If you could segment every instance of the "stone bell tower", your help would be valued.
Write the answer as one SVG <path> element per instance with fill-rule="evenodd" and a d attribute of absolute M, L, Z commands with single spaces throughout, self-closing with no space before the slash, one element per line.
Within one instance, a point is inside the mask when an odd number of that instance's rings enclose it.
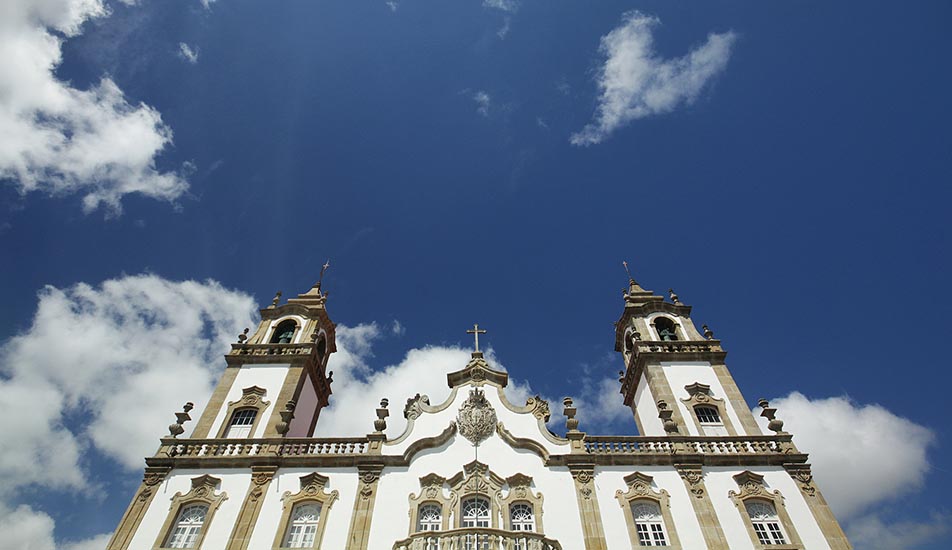
<path fill-rule="evenodd" d="M 616 325 L 615 350 L 622 353 L 626 367 L 621 378 L 621 390 L 625 404 L 631 407 L 640 433 L 646 436 L 680 435 L 689 436 L 727 436 L 758 435 L 762 434 L 725 363 L 726 353 L 705 324 L 699 332 L 690 318 L 691 307 L 682 303 L 672 289 L 667 300 L 643 288 L 631 277 L 628 288 L 624 295 L 625 305 L 623 313 Z"/>
<path fill-rule="evenodd" d="M 327 297 L 319 281 L 308 291 L 282 304 L 280 291 L 270 305 L 260 310 L 261 320 L 256 330 L 249 336 L 247 328 L 225 357 L 227 365 L 193 433 L 192 438 L 253 438 L 289 436 L 294 437 L 312 436 L 321 409 L 327 405 L 331 390 L 332 374 L 326 371 L 329 355 L 335 351 L 335 326 L 328 316 L 325 306 Z"/>

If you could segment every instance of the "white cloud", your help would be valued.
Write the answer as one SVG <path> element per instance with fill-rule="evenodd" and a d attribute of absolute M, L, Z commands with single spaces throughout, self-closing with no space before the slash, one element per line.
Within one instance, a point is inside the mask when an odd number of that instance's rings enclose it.
<path fill-rule="evenodd" d="M 21 194 L 37 191 L 57 196 L 82 192 L 84 210 L 89 212 L 104 204 L 111 212 L 120 212 L 122 196 L 133 193 L 170 201 L 182 195 L 189 186 L 182 175 L 156 169 L 156 157 L 172 142 L 172 132 L 155 109 L 147 105 L 130 103 L 116 84 L 107 76 L 87 90 L 80 90 L 57 78 L 55 71 L 62 60 L 62 44 L 65 38 L 79 34 L 85 21 L 109 15 L 103 0 L 6 0 L 0 3 L 0 74 L 0 136 L 0 180 L 9 180 Z"/>
<path fill-rule="evenodd" d="M 398 11 L 397 10 L 399 6 L 398 2 L 397 2 L 393 0 L 390 0 L 386 2 L 386 4 L 392 12 Z"/>
<path fill-rule="evenodd" d="M 477 103 L 477 112 L 484 117 L 488 117 L 491 104 L 491 98 L 489 94 L 483 90 L 479 90 L 473 94 L 472 99 Z"/>
<path fill-rule="evenodd" d="M 195 64 L 198 62 L 198 58 L 199 54 L 197 49 L 193 49 L 184 42 L 179 42 L 179 56 L 191 64 Z"/>
<path fill-rule="evenodd" d="M 394 320 L 391 325 L 391 332 L 395 335 L 403 335 L 406 329 L 398 320 Z"/>
<path fill-rule="evenodd" d="M 597 81 L 600 92 L 595 120 L 570 137 L 573 145 L 589 145 L 601 142 L 617 129 L 633 120 L 669 112 L 683 103 L 693 103 L 709 80 L 725 68 L 737 36 L 732 32 L 709 34 L 706 42 L 682 57 L 673 59 L 662 59 L 654 52 L 652 30 L 661 21 L 633 10 L 624 15 L 622 24 L 601 38 L 600 51 L 607 57 L 598 74 Z"/>
<path fill-rule="evenodd" d="M 483 6 L 487 8 L 494 9 L 511 13 L 517 11 L 520 3 L 516 0 L 483 0 Z"/>
<path fill-rule="evenodd" d="M 32 484 L 59 490 L 89 486 L 81 466 L 86 459 L 83 454 L 90 446 L 117 460 L 124 469 L 139 470 L 144 456 L 151 453 L 185 400 L 193 400 L 199 412 L 221 368 L 221 356 L 243 326 L 253 326 L 254 303 L 248 295 L 224 289 L 216 282 L 172 282 L 150 274 L 112 279 L 97 287 L 81 283 L 65 290 L 48 286 L 39 293 L 39 304 L 31 328 L 6 342 L 0 350 L 0 410 L 0 430 L 8 442 L 0 448 L 0 486 L 9 492 Z"/>
<path fill-rule="evenodd" d="M 845 397 L 810 399 L 797 391 L 785 397 L 771 400 L 771 406 L 778 408 L 777 417 L 784 421 L 784 429 L 794 435 L 794 442 L 801 451 L 809 453 L 816 481 L 833 510 L 841 520 L 850 520 L 873 505 L 919 489 L 930 469 L 926 452 L 936 439 L 931 430 L 892 413 L 879 405 L 860 405 Z M 755 414 L 764 428 L 766 424 L 756 408 Z"/>
<path fill-rule="evenodd" d="M 949 514 L 933 513 L 929 518 L 923 521 L 884 521 L 877 515 L 871 515 L 853 520 L 847 527 L 847 535 L 854 548 L 866 550 L 882 550 L 911 549 L 923 544 L 947 537 L 952 529 L 952 518 Z"/>

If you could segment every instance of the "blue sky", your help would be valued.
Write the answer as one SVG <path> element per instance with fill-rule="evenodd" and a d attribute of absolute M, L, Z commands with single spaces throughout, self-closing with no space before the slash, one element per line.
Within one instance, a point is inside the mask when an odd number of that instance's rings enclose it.
<path fill-rule="evenodd" d="M 725 344 L 730 368 L 751 406 L 762 396 L 780 399 L 799 419 L 808 441 L 818 470 L 874 472 L 862 482 L 889 490 L 837 497 L 844 522 L 857 538 L 888 549 L 889 532 L 916 533 L 915 548 L 939 548 L 952 514 L 944 496 L 952 487 L 943 453 L 949 438 L 941 387 L 949 380 L 943 342 L 952 329 L 948 314 L 951 88 L 946 58 L 952 49 L 948 3 L 709 2 L 431 1 L 149 1 L 139 3 L 13 0 L 0 9 L 0 52 L 11 61 L 0 73 L 0 250 L 4 313 L 0 318 L 0 398 L 25 451 L 0 466 L 0 510 L 16 510 L 37 544 L 93 548 L 114 528 L 139 479 L 142 461 L 116 458 L 107 430 L 124 425 L 145 439 L 127 454 L 148 455 L 182 401 L 203 402 L 227 343 L 279 289 L 287 296 L 309 288 L 327 258 L 331 317 L 347 329 L 338 371 L 353 370 L 340 387 L 366 389 L 386 367 L 456 370 L 436 360 L 460 357 L 473 321 L 485 327 L 495 356 L 529 391 L 553 398 L 582 392 L 590 405 L 590 432 L 634 433 L 634 422 L 615 412 L 604 384 L 623 366 L 611 349 L 627 259 L 641 284 L 660 293 L 672 286 Z M 125 418 L 118 403 L 157 382 L 163 371 L 149 364 L 150 341 L 175 344 L 198 339 L 203 343 L 162 359 L 202 374 L 189 388 L 173 387 Z M 48 452 L 65 457 L 58 479 L 44 480 L 25 465 Z M 41 442 L 36 434 L 73 438 L 72 452 Z M 836 450 L 860 449 L 870 463 L 844 463 Z M 127 354 L 112 356 L 107 342 L 128 342 Z"/>

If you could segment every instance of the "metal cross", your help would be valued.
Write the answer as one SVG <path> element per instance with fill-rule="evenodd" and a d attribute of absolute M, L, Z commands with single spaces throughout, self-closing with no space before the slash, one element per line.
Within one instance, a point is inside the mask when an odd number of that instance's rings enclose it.
<path fill-rule="evenodd" d="M 319 278 L 319 284 L 321 283 L 325 272 L 330 266 L 329 258 L 322 267 Z"/>
<path fill-rule="evenodd" d="M 479 334 L 486 334 L 488 331 L 479 329 L 478 324 L 474 324 L 474 328 L 466 331 L 469 334 L 473 334 L 475 339 L 475 352 L 479 352 L 478 338 Z"/>

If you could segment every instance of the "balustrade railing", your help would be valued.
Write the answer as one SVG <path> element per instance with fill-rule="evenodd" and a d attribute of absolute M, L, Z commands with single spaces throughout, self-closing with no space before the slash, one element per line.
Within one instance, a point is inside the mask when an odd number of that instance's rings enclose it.
<path fill-rule="evenodd" d="M 164 438 L 157 454 L 159 456 L 196 458 L 209 457 L 283 456 L 317 456 L 340 455 L 359 455 L 368 453 L 369 441 L 365 438 L 273 438 L 251 439 L 184 439 Z"/>
<path fill-rule="evenodd" d="M 724 455 L 777 454 L 786 452 L 791 440 L 790 436 L 724 436 L 690 437 L 674 436 L 666 437 L 626 436 L 586 436 L 584 440 L 585 452 L 592 454 L 669 454 L 673 452 Z"/>
<path fill-rule="evenodd" d="M 487 528 L 462 528 L 446 531 L 428 531 L 416 533 L 406 539 L 395 542 L 392 550 L 562 550 L 561 546 L 557 541 L 545 538 L 542 534 L 524 531 L 509 531 Z"/>
<path fill-rule="evenodd" d="M 658 352 L 681 353 L 693 353 L 722 352 L 723 350 L 719 341 L 704 341 L 677 340 L 675 341 L 634 341 L 636 353 L 649 353 Z"/>

